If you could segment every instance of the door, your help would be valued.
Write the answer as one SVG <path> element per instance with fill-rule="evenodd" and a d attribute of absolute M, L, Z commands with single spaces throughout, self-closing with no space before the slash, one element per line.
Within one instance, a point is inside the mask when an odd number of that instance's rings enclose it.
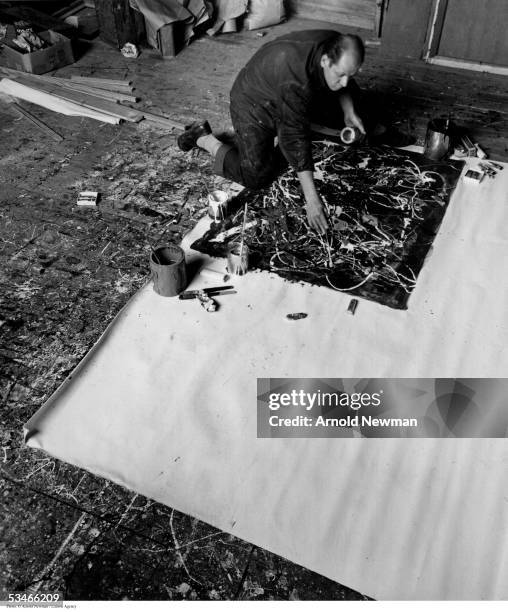
<path fill-rule="evenodd" d="M 508 67 L 508 0 L 437 0 L 434 13 L 428 57 L 436 56 L 440 58 L 448 58 L 465 62 L 497 66 Z"/>

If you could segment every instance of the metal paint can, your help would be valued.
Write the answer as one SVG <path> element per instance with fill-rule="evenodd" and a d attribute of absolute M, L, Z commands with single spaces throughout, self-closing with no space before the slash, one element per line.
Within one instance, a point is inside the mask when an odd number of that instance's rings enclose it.
<path fill-rule="evenodd" d="M 450 150 L 451 143 L 450 134 L 450 124 L 449 120 L 443 119 L 434 119 L 428 122 L 423 154 L 426 157 L 433 160 L 439 160 L 446 156 Z"/>
<path fill-rule="evenodd" d="M 358 141 L 362 139 L 363 135 L 359 129 L 355 127 L 351 127 L 347 126 L 342 129 L 340 133 L 340 138 L 344 144 L 351 144 Z"/>
<path fill-rule="evenodd" d="M 227 209 L 228 195 L 225 191 L 219 190 L 215 190 L 210 192 L 208 196 L 208 213 L 209 217 L 216 221 L 220 221 L 224 219 L 227 213 Z"/>
<path fill-rule="evenodd" d="M 177 295 L 183 291 L 187 285 L 185 253 L 178 245 L 170 244 L 151 251 L 150 264 L 154 286 L 154 291 L 160 295 L 166 297 L 172 297 Z"/>
<path fill-rule="evenodd" d="M 249 250 L 247 244 L 244 243 L 243 246 L 240 242 L 236 242 L 229 245 L 227 255 L 227 269 L 230 274 L 241 275 L 246 274 L 248 270 L 249 254 Z"/>

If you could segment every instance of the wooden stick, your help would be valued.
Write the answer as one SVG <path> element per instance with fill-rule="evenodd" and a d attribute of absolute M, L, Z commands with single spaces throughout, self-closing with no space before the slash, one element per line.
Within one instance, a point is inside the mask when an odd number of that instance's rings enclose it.
<path fill-rule="evenodd" d="M 56 132 L 46 124 L 37 118 L 28 111 L 20 106 L 18 103 L 13 103 L 12 105 L 20 114 L 24 116 L 28 119 L 40 129 L 47 134 L 54 140 L 59 142 L 65 139 L 62 136 Z"/>
<path fill-rule="evenodd" d="M 109 86 L 113 85 L 128 86 L 132 86 L 132 81 L 128 80 L 119 80 L 103 78 L 95 77 L 88 77 L 82 76 L 72 75 L 70 80 L 77 81 L 92 84 L 92 81 L 105 85 Z"/>
<path fill-rule="evenodd" d="M 244 242 L 245 226 L 246 228 L 247 211 L 248 205 L 245 201 L 244 214 L 242 228 L 241 235 L 240 256 L 240 264 L 241 266 L 243 252 Z"/>
<path fill-rule="evenodd" d="M 157 123 L 162 126 L 167 127 L 171 129 L 177 129 L 183 131 L 185 130 L 185 126 L 182 124 L 174 121 L 165 117 L 151 113 L 142 109 L 137 109 L 142 113 L 145 118 L 145 120 Z"/>
<path fill-rule="evenodd" d="M 102 89 L 97 88 L 79 83 L 75 83 L 70 81 L 60 80 L 58 84 L 72 91 L 80 91 L 84 93 L 88 93 L 101 98 L 114 101 L 134 103 L 138 101 L 138 98 L 129 94 Z"/>

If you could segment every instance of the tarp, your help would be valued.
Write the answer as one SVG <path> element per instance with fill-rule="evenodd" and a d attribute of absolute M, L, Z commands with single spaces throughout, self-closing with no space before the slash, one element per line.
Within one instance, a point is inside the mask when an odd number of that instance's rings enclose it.
<path fill-rule="evenodd" d="M 224 22 L 239 17 L 247 11 L 247 0 L 216 0 L 212 2 L 203 0 L 131 0 L 131 5 L 142 13 L 148 26 L 149 32 L 156 32 L 165 25 L 180 22 L 187 24 L 186 28 L 185 41 L 192 37 L 193 29 L 213 17 L 216 24 L 221 27 Z"/>
<path fill-rule="evenodd" d="M 507 338 L 508 174 L 507 169 L 478 185 L 459 181 L 432 251 L 420 275 L 406 312 L 361 300 L 354 317 L 346 312 L 350 297 L 323 287 L 292 284 L 264 271 L 233 279 L 238 294 L 220 297 L 221 310 L 207 314 L 196 301 L 158 297 L 149 283 L 130 301 L 75 372 L 25 426 L 28 444 L 191 515 L 377 599 L 508 599 L 508 448 L 504 439 L 257 439 L 256 434 L 256 377 L 504 377 L 508 369 Z M 308 312 L 308 318 L 289 322 L 284 316 L 291 312 Z M 207 226 L 203 220 L 184 244 L 188 246 Z M 223 262 L 204 259 L 203 263 L 223 270 Z M 204 285 L 199 275 L 191 286 Z M 202 257 L 189 251 L 189 260 Z"/>

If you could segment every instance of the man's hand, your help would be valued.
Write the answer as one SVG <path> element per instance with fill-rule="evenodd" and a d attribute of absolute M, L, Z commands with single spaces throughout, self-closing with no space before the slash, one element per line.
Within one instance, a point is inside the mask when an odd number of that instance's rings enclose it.
<path fill-rule="evenodd" d="M 307 200 L 306 207 L 306 212 L 310 227 L 319 233 L 324 233 L 328 228 L 328 224 L 323 208 L 323 206 L 319 197 L 317 197 Z"/>
<path fill-rule="evenodd" d="M 344 115 L 344 122 L 347 127 L 357 127 L 364 136 L 366 133 L 362 120 L 356 113 L 353 108 L 348 113 Z"/>

